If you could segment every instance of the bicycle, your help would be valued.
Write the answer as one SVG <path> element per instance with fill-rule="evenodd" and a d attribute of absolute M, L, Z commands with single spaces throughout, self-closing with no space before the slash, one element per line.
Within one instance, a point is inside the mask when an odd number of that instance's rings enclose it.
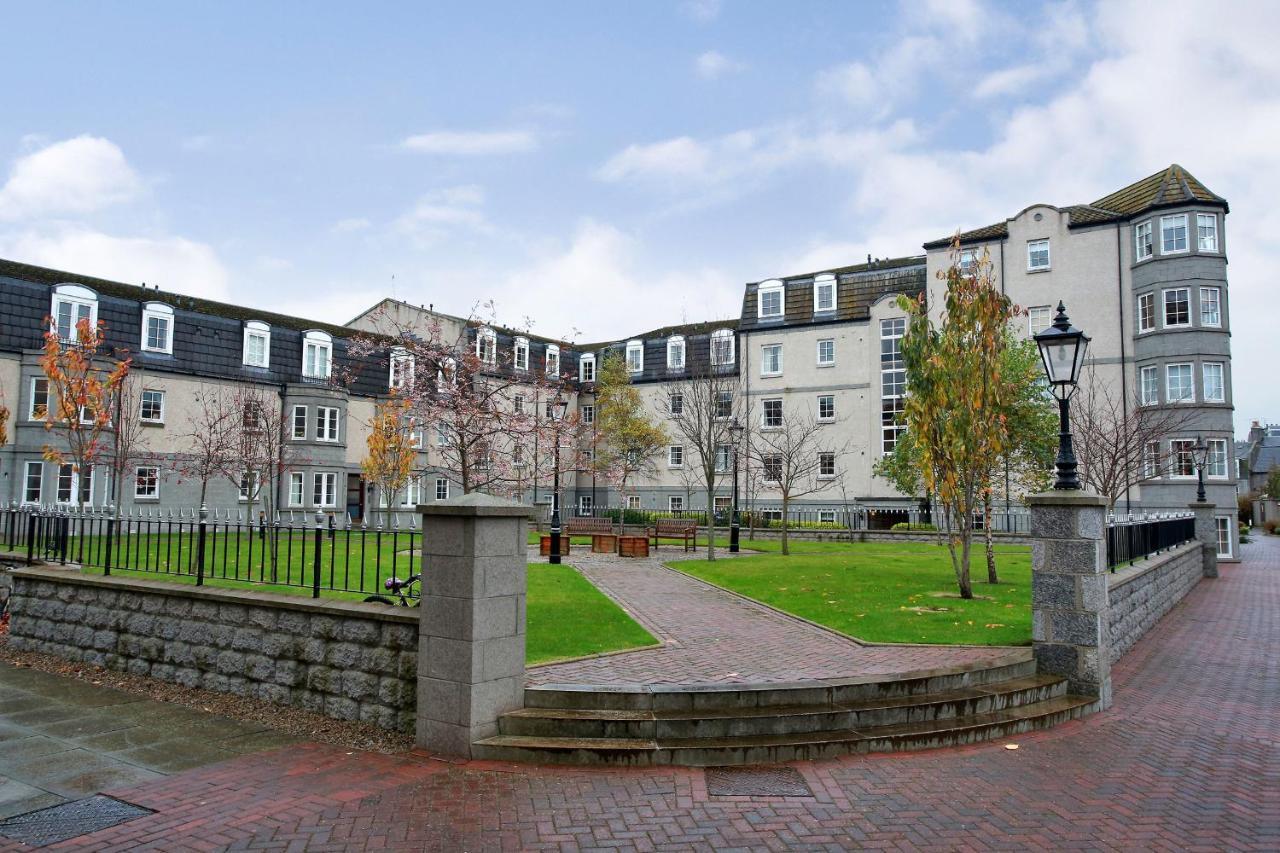
<path fill-rule="evenodd" d="M 384 586 L 394 598 L 377 594 L 367 596 L 364 601 L 370 603 L 377 603 L 410 607 L 420 607 L 421 592 L 413 588 L 420 580 L 421 574 L 413 574 L 403 581 L 393 576 L 386 579 Z"/>

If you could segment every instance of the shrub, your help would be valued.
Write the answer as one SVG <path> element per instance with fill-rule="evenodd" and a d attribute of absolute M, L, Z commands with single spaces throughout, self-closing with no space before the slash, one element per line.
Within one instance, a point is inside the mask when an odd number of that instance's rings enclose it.
<path fill-rule="evenodd" d="M 892 525 L 890 529 L 897 531 L 920 531 L 935 532 L 937 529 L 935 525 L 928 523 L 921 523 L 899 522 Z"/>
<path fill-rule="evenodd" d="M 1257 497 L 1256 493 L 1239 494 L 1237 499 L 1238 509 L 1238 520 L 1243 524 L 1251 524 L 1253 517 L 1253 509 L 1254 503 Z"/>
<path fill-rule="evenodd" d="M 1277 532 L 1277 528 L 1280 527 L 1280 521 L 1274 519 L 1270 519 L 1262 523 L 1262 525 L 1265 531 L 1270 534 L 1275 535 Z"/>

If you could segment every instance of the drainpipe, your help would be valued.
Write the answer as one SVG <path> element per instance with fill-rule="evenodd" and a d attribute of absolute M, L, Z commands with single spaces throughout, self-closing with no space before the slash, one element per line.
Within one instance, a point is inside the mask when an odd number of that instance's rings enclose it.
<path fill-rule="evenodd" d="M 1116 227 L 1116 257 L 1119 335 L 1121 359 L 1122 413 L 1124 434 L 1128 435 L 1128 410 L 1129 400 L 1127 387 L 1126 342 L 1125 307 L 1126 301 L 1123 294 L 1121 225 L 1118 221 Z M 1125 493 L 1125 514 L 1131 513 L 1131 486 L 1127 485 Z M 1128 453 L 1126 454 L 1125 467 L 1126 483 L 1131 482 Z"/>

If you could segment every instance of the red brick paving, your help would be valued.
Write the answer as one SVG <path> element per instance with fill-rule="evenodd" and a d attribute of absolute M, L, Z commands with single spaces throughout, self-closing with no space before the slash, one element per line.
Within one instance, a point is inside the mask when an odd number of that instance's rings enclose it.
<path fill-rule="evenodd" d="M 572 558 L 575 566 L 665 643 L 659 648 L 542 666 L 529 670 L 529 684 L 691 684 L 783 682 L 897 673 L 992 662 L 1010 653 L 1008 648 L 864 645 L 661 566 L 657 558 L 645 560 L 586 554 Z M 659 557 L 672 559 L 670 547 Z"/>
<path fill-rule="evenodd" d="M 477 762 L 458 764 L 408 757 L 355 754 L 320 745 L 255 755 L 113 793 L 159 813 L 65 844 L 66 849 L 433 850 L 620 849 L 625 850 L 844 849 L 848 848 L 977 850 L 1039 849 L 1280 850 L 1280 538 L 1246 546 L 1244 564 L 1224 567 L 1222 579 L 1204 582 L 1116 666 L 1114 709 L 1049 731 L 1016 737 L 1016 752 L 1000 743 L 898 756 L 859 757 L 798 765 L 816 794 L 811 798 L 708 798 L 701 771 L 676 768 L 645 770 L 540 768 Z"/>

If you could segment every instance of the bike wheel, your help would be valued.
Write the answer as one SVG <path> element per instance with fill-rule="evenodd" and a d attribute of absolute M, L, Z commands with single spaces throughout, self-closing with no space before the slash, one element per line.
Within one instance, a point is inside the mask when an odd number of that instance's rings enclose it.
<path fill-rule="evenodd" d="M 379 595 L 370 595 L 363 599 L 365 603 L 377 603 L 389 605 L 394 605 L 396 602 L 389 598 Z"/>

